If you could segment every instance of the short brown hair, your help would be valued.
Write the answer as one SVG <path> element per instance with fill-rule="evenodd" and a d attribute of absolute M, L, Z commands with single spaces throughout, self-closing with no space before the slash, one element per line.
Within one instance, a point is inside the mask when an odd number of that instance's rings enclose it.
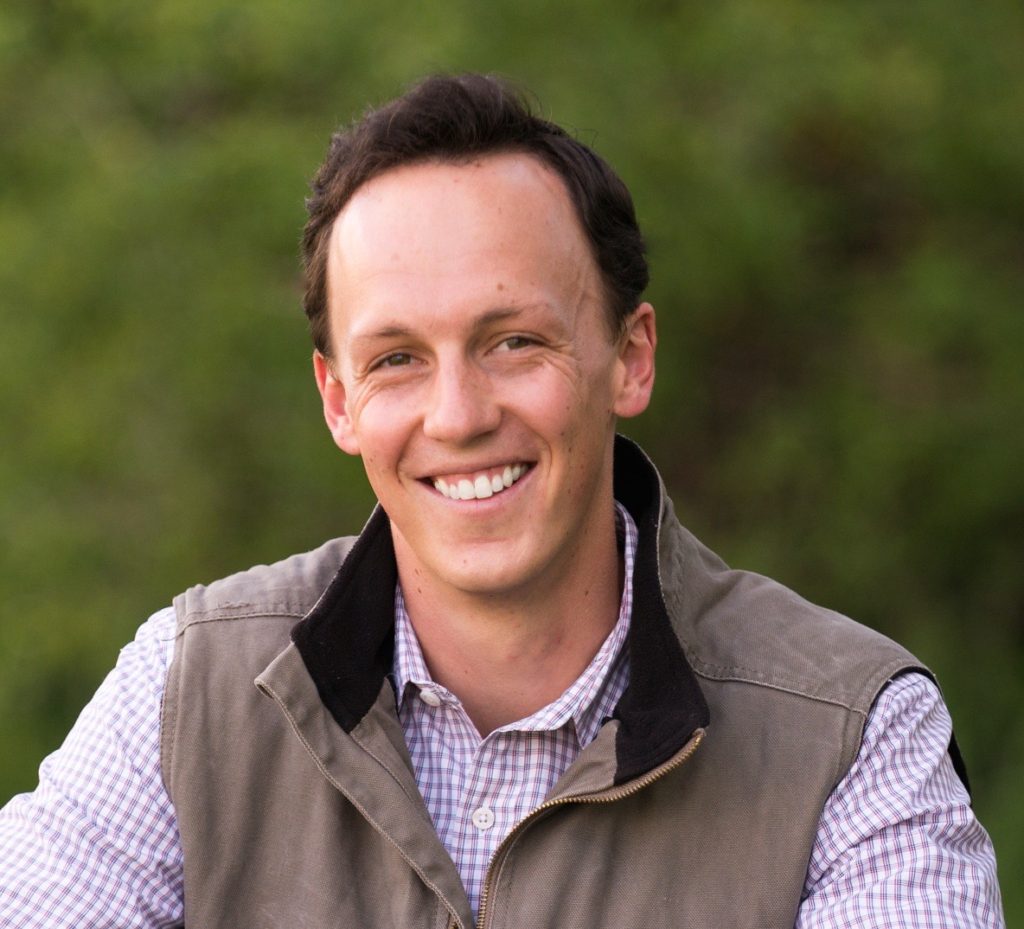
<path fill-rule="evenodd" d="M 522 94 L 494 76 L 470 73 L 455 76 L 439 75 L 428 77 L 401 96 L 379 108 L 371 110 L 332 137 L 326 158 L 312 181 L 312 194 L 306 202 L 308 217 L 302 241 L 305 276 L 304 306 L 315 347 L 326 357 L 330 357 L 327 274 L 327 251 L 332 223 L 358 188 L 373 178 L 395 167 L 430 161 L 459 162 L 484 155 L 516 152 L 534 155 L 563 179 L 593 252 L 605 286 L 612 332 L 619 333 L 628 314 L 636 308 L 649 279 L 643 239 L 637 224 L 632 199 L 624 183 L 602 158 L 559 126 L 535 115 Z"/>

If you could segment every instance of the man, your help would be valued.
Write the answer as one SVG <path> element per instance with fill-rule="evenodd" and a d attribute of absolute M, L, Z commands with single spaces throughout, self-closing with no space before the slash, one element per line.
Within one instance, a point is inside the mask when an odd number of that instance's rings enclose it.
<path fill-rule="evenodd" d="M 653 466 L 636 446 L 615 437 L 616 420 L 643 412 L 653 387 L 656 333 L 642 242 L 627 189 L 602 160 L 557 127 L 535 117 L 498 81 L 475 75 L 431 79 L 337 135 L 315 182 L 304 243 L 316 381 L 335 444 L 361 459 L 380 504 L 360 535 L 187 592 L 145 625 L 59 752 L 43 764 L 40 788 L 4 811 L 2 924 L 25 926 L 561 926 L 1001 926 L 992 850 L 957 773 L 949 717 L 925 671 L 901 647 L 758 576 L 730 570 L 679 525 Z"/>

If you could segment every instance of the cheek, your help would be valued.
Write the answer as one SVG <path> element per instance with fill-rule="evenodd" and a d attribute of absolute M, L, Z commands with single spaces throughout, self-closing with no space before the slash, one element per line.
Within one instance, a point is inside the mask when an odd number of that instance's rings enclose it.
<path fill-rule="evenodd" d="M 357 405 L 352 414 L 353 429 L 359 441 L 362 456 L 367 470 L 392 467 L 406 444 L 413 428 L 408 404 L 390 402 L 384 395 L 378 394 Z"/>
<path fill-rule="evenodd" d="M 517 387 L 513 400 L 507 407 L 519 421 L 525 424 L 527 428 L 550 441 L 563 439 L 575 432 L 578 415 L 577 399 L 573 393 L 564 389 L 563 385 L 540 384 L 535 382 L 531 384 L 522 383 Z"/>

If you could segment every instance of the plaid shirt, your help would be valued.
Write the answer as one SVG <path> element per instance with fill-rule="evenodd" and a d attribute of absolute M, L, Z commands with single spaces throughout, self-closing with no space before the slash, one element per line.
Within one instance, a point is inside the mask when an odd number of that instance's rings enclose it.
<path fill-rule="evenodd" d="M 38 789 L 14 798 L 0 812 L 0 927 L 27 929 L 155 929 L 181 925 L 183 917 L 183 861 L 174 810 L 164 788 L 160 768 L 160 711 L 165 679 L 174 649 L 175 613 L 166 608 L 144 624 L 84 710 L 61 748 L 42 762 Z M 993 850 L 948 759 L 951 719 L 934 684 L 921 674 L 908 674 L 887 685 L 871 710 L 857 758 L 824 807 L 811 855 L 796 929 L 947 929 L 951 926 L 991 929 L 1004 927 Z M 592 733 L 592 725 L 606 712 L 625 665 L 615 658 L 618 625 L 595 663 L 584 672 L 582 690 L 593 695 L 590 713 L 582 700 L 561 698 L 543 711 L 556 732 L 571 733 L 553 760 L 533 747 L 551 739 L 534 716 L 529 731 L 501 733 L 526 762 L 508 771 L 504 756 L 476 751 L 415 764 L 432 813 L 469 886 L 494 837 L 536 800 L 498 799 L 498 787 L 487 788 L 472 778 L 485 771 L 495 784 L 510 776 L 532 781 L 528 790 L 542 797 L 552 776 Z M 432 765 L 459 771 L 460 789 L 446 792 L 422 773 Z M 459 811 L 477 811 L 486 804 L 496 819 L 491 828 L 470 827 Z M 461 852 L 453 839 L 460 831 L 483 843 Z M 435 717 L 456 729 L 451 705 Z"/>

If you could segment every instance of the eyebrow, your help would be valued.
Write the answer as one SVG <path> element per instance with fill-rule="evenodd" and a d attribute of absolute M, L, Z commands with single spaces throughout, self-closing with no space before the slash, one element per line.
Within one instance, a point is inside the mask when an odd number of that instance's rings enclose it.
<path fill-rule="evenodd" d="M 493 325 L 543 307 L 543 303 L 498 307 L 485 312 L 473 322 L 473 329 L 481 329 Z M 394 339 L 408 338 L 415 335 L 415 331 L 405 326 L 394 324 L 385 324 L 368 332 L 354 336 L 351 341 L 356 345 Z"/>

